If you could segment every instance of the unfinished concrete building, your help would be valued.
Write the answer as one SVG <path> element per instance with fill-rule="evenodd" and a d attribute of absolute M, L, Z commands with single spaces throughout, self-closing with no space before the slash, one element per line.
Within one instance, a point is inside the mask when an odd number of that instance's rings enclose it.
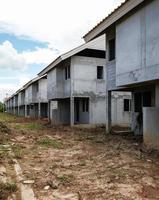
<path fill-rule="evenodd" d="M 25 85 L 24 84 L 25 92 L 25 116 L 29 116 L 33 118 L 47 118 L 48 116 L 48 108 L 47 91 L 47 77 L 45 74 L 44 76 L 38 77 L 32 80 Z"/>
<path fill-rule="evenodd" d="M 7 112 L 12 114 L 22 116 L 36 118 L 47 118 L 48 116 L 48 109 L 47 90 L 47 75 L 45 75 L 43 76 L 34 78 L 34 79 L 30 81 L 14 94 L 9 98 L 6 99 L 5 103 Z"/>
<path fill-rule="evenodd" d="M 25 116 L 25 89 L 23 86 L 18 92 L 18 115 L 21 116 Z"/>
<path fill-rule="evenodd" d="M 112 91 L 131 91 L 133 95 L 132 108 L 132 129 L 134 133 L 143 135 L 144 143 L 154 148 L 159 148 L 159 125 L 158 121 L 159 117 L 159 0 L 127 0 L 119 7 L 114 11 L 93 29 L 84 36 L 85 41 L 89 41 L 99 36 L 104 33 L 106 34 L 106 43 L 107 55 L 106 59 L 107 71 L 107 93 L 108 97 L 107 106 L 107 110 L 108 118 L 107 116 L 108 131 L 110 131 L 112 118 L 111 113 L 111 95 Z"/>
<path fill-rule="evenodd" d="M 50 118 L 53 123 L 60 124 L 72 124 L 70 125 L 79 124 L 105 124 L 106 118 L 106 76 L 105 53 L 105 48 L 103 44 L 101 49 L 99 48 L 102 41 L 104 37 L 100 37 L 97 41 L 93 41 L 87 44 L 85 44 L 72 50 L 67 53 L 60 56 L 43 70 L 39 74 L 40 76 L 47 73 L 48 81 L 48 95 L 49 104 Z M 122 110 L 123 106 L 116 107 L 113 108 L 113 115 L 118 116 L 115 118 L 114 116 L 114 124 L 123 123 L 120 125 L 130 125 L 130 118 L 128 117 L 123 118 L 123 112 L 127 113 L 129 116 L 129 110 L 126 111 Z M 129 100 L 131 98 L 130 94 L 127 94 Z M 119 96 L 114 97 L 114 99 L 119 98 Z M 114 103 L 112 106 L 115 106 L 115 101 Z M 124 96 L 122 95 L 122 101 Z"/>
<path fill-rule="evenodd" d="M 6 110 L 8 113 L 13 114 L 14 114 L 14 110 L 13 101 L 13 95 L 11 96 L 5 100 Z"/>

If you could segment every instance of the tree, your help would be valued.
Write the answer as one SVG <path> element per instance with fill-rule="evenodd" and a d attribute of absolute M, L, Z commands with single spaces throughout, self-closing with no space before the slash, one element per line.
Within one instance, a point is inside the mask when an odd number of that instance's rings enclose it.
<path fill-rule="evenodd" d="M 0 112 L 3 112 L 5 107 L 4 103 L 0 102 Z"/>

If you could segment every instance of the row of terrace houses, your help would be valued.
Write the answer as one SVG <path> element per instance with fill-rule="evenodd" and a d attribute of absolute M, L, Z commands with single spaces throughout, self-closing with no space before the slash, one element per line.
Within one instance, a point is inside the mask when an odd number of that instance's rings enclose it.
<path fill-rule="evenodd" d="M 7 112 L 13 114 L 21 116 L 25 116 L 25 117 L 29 116 L 35 118 L 47 118 L 48 116 L 48 109 L 47 90 L 47 76 L 45 75 L 43 76 L 37 77 L 30 81 L 14 94 L 6 100 L 6 108 Z"/>
<path fill-rule="evenodd" d="M 88 42 L 95 38 L 96 38 L 103 34 L 106 34 L 106 48 L 107 54 L 106 58 L 107 74 L 107 96 L 108 96 L 106 105 L 107 109 L 107 128 L 109 132 L 111 129 L 113 116 L 111 110 L 112 97 L 111 93 L 114 91 L 128 91 L 132 92 L 132 129 L 135 134 L 142 134 L 144 139 L 144 143 L 155 148 L 159 148 L 159 0 L 127 0 L 84 36 L 85 41 Z"/>
<path fill-rule="evenodd" d="M 39 73 L 39 77 L 47 75 L 47 94 L 49 118 L 56 122 L 69 123 L 72 125 L 76 123 L 89 123 L 91 124 L 106 123 L 107 131 L 110 132 L 112 125 L 119 123 L 117 121 L 128 123 L 131 117 L 131 125 L 132 129 L 136 135 L 143 135 L 144 143 L 154 148 L 159 148 L 159 58 L 159 0 L 126 0 L 121 5 L 84 36 L 85 44 L 59 57 Z M 96 48 L 92 48 L 93 41 L 99 42 L 103 34 L 106 38 L 103 41 L 104 49 Z M 10 100 L 10 105 L 17 105 L 17 99 L 16 94 Z M 128 97 L 132 92 L 132 102 L 131 104 Z M 129 116 L 130 113 L 124 113 L 131 107 L 131 116 Z M 17 112 L 18 108 L 11 108 L 12 111 Z M 128 95 L 126 99 L 124 95 Z M 120 103 L 114 104 L 119 101 Z"/>
<path fill-rule="evenodd" d="M 106 83 L 107 85 L 106 76 L 105 54 L 106 55 L 104 42 L 105 36 L 102 36 L 96 39 L 78 47 L 60 56 L 39 73 L 37 77 L 26 84 L 6 101 L 7 112 L 23 116 L 28 116 L 36 118 L 49 118 L 53 124 L 68 124 L 72 125 L 77 124 L 105 125 L 106 119 Z M 113 125 L 130 126 L 131 120 L 130 104 L 131 100 L 131 94 L 127 92 L 114 92 L 112 95 L 113 101 L 112 105 Z"/>

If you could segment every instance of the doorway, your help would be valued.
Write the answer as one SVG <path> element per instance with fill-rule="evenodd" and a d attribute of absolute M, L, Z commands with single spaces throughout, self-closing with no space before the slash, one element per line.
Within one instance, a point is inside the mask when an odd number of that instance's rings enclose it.
<path fill-rule="evenodd" d="M 74 104 L 75 102 L 74 108 L 75 106 L 74 120 L 76 124 L 89 124 L 89 98 L 75 98 Z"/>
<path fill-rule="evenodd" d="M 143 107 L 152 107 L 152 92 L 150 91 L 145 91 L 141 92 L 135 92 L 134 95 L 134 112 L 132 118 L 132 125 L 135 135 L 143 135 Z"/>

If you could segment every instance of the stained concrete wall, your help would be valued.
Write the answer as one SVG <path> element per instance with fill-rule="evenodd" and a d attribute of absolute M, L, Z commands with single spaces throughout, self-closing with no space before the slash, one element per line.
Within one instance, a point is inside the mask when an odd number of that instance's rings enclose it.
<path fill-rule="evenodd" d="M 50 118 L 54 120 L 54 122 L 59 123 L 60 119 L 61 107 L 63 106 L 63 115 L 67 117 L 60 120 L 68 123 L 68 117 L 69 115 L 69 123 L 70 121 L 70 106 L 67 101 L 65 97 L 81 98 L 89 98 L 89 112 L 86 121 L 85 118 L 86 116 L 81 114 L 80 117 L 84 117 L 79 121 L 86 122 L 92 124 L 105 124 L 106 120 L 106 74 L 105 59 L 79 56 L 73 56 L 71 59 L 71 79 L 67 80 L 64 79 L 64 66 L 67 66 L 68 62 L 59 67 L 55 68 L 48 73 L 48 98 L 51 100 L 55 100 L 59 99 L 58 102 L 58 108 L 53 109 L 57 103 L 51 103 L 50 110 Z M 113 115 L 115 115 L 113 122 L 114 125 L 130 125 L 130 112 L 123 112 L 123 101 L 124 95 L 118 95 L 119 101 L 113 102 L 112 106 L 115 106 L 116 109 L 113 110 Z M 103 66 L 103 79 L 97 79 L 97 66 Z M 63 101 L 66 101 L 69 109 L 66 109 Z M 131 97 L 130 92 L 127 96 Z"/>
<path fill-rule="evenodd" d="M 112 125 L 126 126 L 126 127 L 131 125 L 131 110 L 129 111 L 124 111 L 124 99 L 130 99 L 131 101 L 131 93 L 129 92 L 113 92 L 112 95 L 112 103 L 111 108 L 112 106 L 111 110 L 112 114 Z"/>
<path fill-rule="evenodd" d="M 68 59 L 61 63 L 60 64 L 58 67 L 54 68 L 50 71 L 48 73 L 48 81 L 47 96 L 49 100 L 53 99 L 62 98 L 66 98 L 70 97 L 71 93 L 71 79 L 69 79 L 65 80 L 65 67 L 70 66 L 70 59 Z"/>
<path fill-rule="evenodd" d="M 19 116 L 25 116 L 25 105 L 21 105 L 23 106 L 19 106 Z"/>
<path fill-rule="evenodd" d="M 52 123 L 57 124 L 70 124 L 70 99 L 63 99 L 56 101 L 52 101 L 51 104 L 50 109 L 51 115 L 50 115 Z"/>
<path fill-rule="evenodd" d="M 48 101 L 47 98 L 47 79 L 45 78 L 41 79 L 37 82 L 39 82 L 39 86 L 38 99 L 39 102 L 47 102 Z"/>
<path fill-rule="evenodd" d="M 18 106 L 25 105 L 25 90 L 24 90 L 20 92 L 18 94 Z"/>
<path fill-rule="evenodd" d="M 25 103 L 26 105 L 32 103 L 32 85 L 31 85 L 25 89 Z"/>
<path fill-rule="evenodd" d="M 128 17 L 119 23 L 116 27 L 116 82 L 117 86 L 121 86 L 129 84 L 137 83 L 152 80 L 158 79 L 159 69 L 159 27 L 158 23 L 159 19 L 159 0 L 154 0 L 142 8 L 132 15 Z"/>
<path fill-rule="evenodd" d="M 88 97 L 89 99 L 89 119 L 86 119 L 86 116 L 81 114 L 80 117 L 84 116 L 82 117 L 84 118 L 80 120 L 92 124 L 104 124 L 106 119 L 106 115 L 105 112 L 106 108 L 105 103 L 106 80 L 105 73 L 106 75 L 105 68 L 105 59 L 77 56 L 73 56 L 71 59 L 71 63 L 72 71 L 71 69 L 72 75 L 72 79 L 71 92 L 73 97 Z M 103 66 L 103 79 L 97 79 L 97 66 Z"/>
<path fill-rule="evenodd" d="M 106 53 L 107 51 L 106 60 L 106 78 L 107 82 L 106 84 L 107 90 L 115 90 L 116 88 L 116 60 L 113 60 L 109 61 L 109 41 L 115 38 L 116 36 L 115 27 L 113 27 L 107 30 L 107 32 L 105 42 L 106 40 Z"/>
<path fill-rule="evenodd" d="M 152 148 L 156 148 L 159 149 L 159 125 L 158 121 L 159 117 L 159 108 L 153 107 L 150 108 L 146 107 L 148 108 L 143 108 L 143 127 L 144 139 L 144 143 L 148 146 Z"/>

